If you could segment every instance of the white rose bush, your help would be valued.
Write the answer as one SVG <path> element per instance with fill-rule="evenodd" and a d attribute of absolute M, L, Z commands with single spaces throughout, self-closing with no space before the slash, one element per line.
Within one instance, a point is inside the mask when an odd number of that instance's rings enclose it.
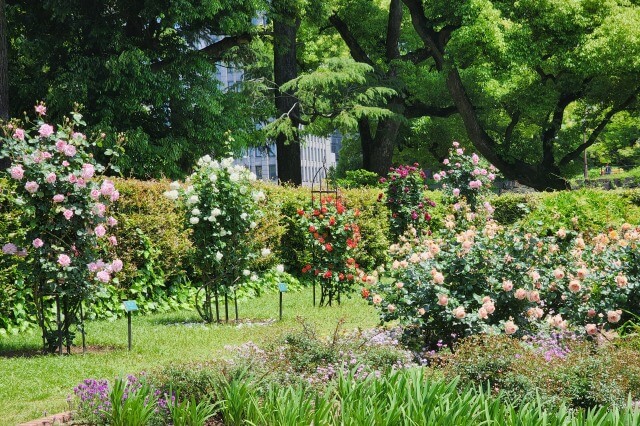
<path fill-rule="evenodd" d="M 193 172 L 186 180 L 184 185 L 174 181 L 164 195 L 184 207 L 186 226 L 192 230 L 192 240 L 194 248 L 192 262 L 201 278 L 196 305 L 201 316 L 207 321 L 213 321 L 214 316 L 211 308 L 212 296 L 215 297 L 216 321 L 220 319 L 218 300 L 220 296 L 225 298 L 225 319 L 228 320 L 228 297 L 235 298 L 236 289 L 248 280 L 257 280 L 257 275 L 248 269 L 252 259 L 258 256 L 269 256 L 271 252 L 268 248 L 255 247 L 252 234 L 260 214 L 259 206 L 265 199 L 264 193 L 253 188 L 252 183 L 256 178 L 249 170 L 239 165 L 234 165 L 232 157 L 217 161 L 207 155 L 199 159 Z"/>
<path fill-rule="evenodd" d="M 116 258 L 107 260 L 106 254 L 115 252 L 118 240 L 112 234 L 118 221 L 108 214 L 110 204 L 118 200 L 119 193 L 111 180 L 98 178 L 103 169 L 87 151 L 92 144 L 85 135 L 75 130 L 83 124 L 81 114 L 75 113 L 61 125 L 56 127 L 45 122 L 46 107 L 41 104 L 36 106 L 37 120 L 30 124 L 31 129 L 23 129 L 20 123 L 13 122 L 5 126 L 2 156 L 11 159 L 11 166 L 6 171 L 15 185 L 13 201 L 23 212 L 21 224 L 26 231 L 24 240 L 0 242 L 3 255 L 25 257 L 24 262 L 19 262 L 30 282 L 39 322 L 43 332 L 43 343 L 46 350 L 55 350 L 65 344 L 68 352 L 74 337 L 72 327 L 78 327 L 80 305 L 91 302 L 105 284 L 118 279 L 114 276 L 123 268 L 122 261 Z M 61 311 L 60 324 L 52 315 L 57 304 Z"/>

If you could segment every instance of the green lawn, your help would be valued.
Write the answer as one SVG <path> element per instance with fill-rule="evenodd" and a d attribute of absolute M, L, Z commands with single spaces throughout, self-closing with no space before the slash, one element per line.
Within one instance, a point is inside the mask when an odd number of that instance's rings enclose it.
<path fill-rule="evenodd" d="M 376 325 L 377 317 L 373 309 L 358 297 L 344 300 L 341 306 L 326 308 L 313 308 L 310 289 L 299 293 L 285 293 L 284 298 L 284 310 L 283 321 L 267 325 L 221 325 L 183 324 L 199 321 L 196 312 L 179 312 L 133 317 L 133 348 L 131 352 L 126 351 L 127 331 L 126 319 L 110 322 L 92 322 L 87 325 L 87 345 L 102 348 L 94 353 L 68 356 L 42 355 L 16 356 L 16 354 L 35 352 L 41 343 L 38 334 L 4 337 L 0 341 L 0 423 L 10 425 L 40 417 L 45 413 L 52 414 L 68 409 L 67 398 L 74 386 L 85 378 L 111 378 L 153 369 L 167 364 L 211 360 L 225 356 L 225 346 L 238 344 L 249 341 L 261 342 L 297 326 L 296 316 L 316 325 L 319 331 L 327 334 L 334 329 L 339 319 L 345 319 L 344 328 L 349 330 L 357 327 L 368 328 Z M 258 299 L 244 301 L 239 304 L 240 319 L 259 319 L 278 318 L 278 294 L 268 294 Z"/>

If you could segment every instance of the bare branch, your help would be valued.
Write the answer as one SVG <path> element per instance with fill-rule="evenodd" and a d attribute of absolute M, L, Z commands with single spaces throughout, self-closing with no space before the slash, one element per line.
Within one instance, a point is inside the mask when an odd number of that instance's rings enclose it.
<path fill-rule="evenodd" d="M 152 71 L 158 71 L 177 60 L 182 61 L 189 57 L 201 56 L 202 55 L 209 58 L 213 62 L 217 62 L 223 59 L 224 54 L 234 47 L 248 44 L 252 39 L 252 34 L 240 34 L 242 35 L 224 37 L 224 38 L 201 49 L 190 51 L 185 55 L 179 58 L 175 58 L 167 59 L 151 64 Z"/>

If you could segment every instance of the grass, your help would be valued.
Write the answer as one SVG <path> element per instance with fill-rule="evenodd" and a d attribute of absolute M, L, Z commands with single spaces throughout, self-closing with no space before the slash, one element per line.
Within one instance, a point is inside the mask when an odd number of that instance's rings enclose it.
<path fill-rule="evenodd" d="M 328 308 L 313 308 L 310 288 L 298 293 L 284 293 L 283 321 L 267 325 L 202 325 L 196 312 L 179 312 L 133 317 L 133 350 L 127 352 L 127 329 L 126 318 L 112 322 L 100 321 L 87 324 L 87 343 L 92 349 L 91 353 L 71 356 L 35 355 L 41 344 L 39 336 L 34 334 L 4 337 L 0 340 L 0 423 L 11 425 L 68 409 L 67 397 L 73 392 L 73 387 L 86 378 L 103 378 L 112 379 L 170 364 L 213 360 L 225 356 L 227 345 L 236 345 L 249 341 L 260 342 L 298 326 L 297 316 L 315 325 L 320 332 L 329 334 L 341 318 L 345 319 L 344 329 L 352 329 L 358 327 L 369 328 L 378 324 L 374 309 L 358 297 L 344 300 L 342 305 Z M 239 302 L 240 318 L 256 320 L 278 319 L 278 294 L 268 294 L 258 299 Z"/>

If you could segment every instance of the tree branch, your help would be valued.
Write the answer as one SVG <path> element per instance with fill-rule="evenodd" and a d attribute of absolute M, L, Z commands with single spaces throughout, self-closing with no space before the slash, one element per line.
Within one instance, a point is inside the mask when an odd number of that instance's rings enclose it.
<path fill-rule="evenodd" d="M 453 105 L 444 107 L 438 107 L 430 105 L 425 104 L 421 102 L 417 102 L 406 106 L 406 110 L 405 115 L 408 118 L 417 118 L 427 116 L 443 118 L 449 117 L 454 114 L 458 112 L 457 108 Z"/>
<path fill-rule="evenodd" d="M 512 140 L 513 132 L 519 121 L 521 114 L 519 111 L 515 111 L 511 116 L 511 120 L 507 127 L 505 131 L 504 142 L 506 148 L 508 149 L 511 145 Z"/>
<path fill-rule="evenodd" d="M 409 61 L 415 64 L 418 64 L 431 57 L 431 53 L 429 49 L 425 48 L 420 48 L 413 51 L 400 56 L 400 59 L 404 61 Z"/>
<path fill-rule="evenodd" d="M 559 165 L 561 167 L 578 158 L 584 150 L 596 142 L 597 139 L 600 134 L 610 122 L 614 115 L 630 106 L 633 101 L 637 100 L 637 96 L 640 92 L 640 86 L 633 93 L 620 104 L 607 112 L 602 120 L 592 132 L 587 140 L 576 148 L 575 150 L 567 154 L 560 160 Z"/>
<path fill-rule="evenodd" d="M 389 61 L 400 57 L 399 44 L 400 33 L 403 11 L 401 0 L 391 0 L 389 8 L 389 15 L 387 28 L 386 45 L 386 57 Z"/>
<path fill-rule="evenodd" d="M 216 42 L 206 46 L 198 50 L 193 50 L 178 58 L 167 59 L 157 62 L 151 64 L 152 71 L 159 71 L 163 68 L 178 60 L 182 61 L 190 57 L 194 57 L 202 55 L 208 57 L 211 61 L 216 62 L 222 60 L 225 53 L 234 47 L 248 44 L 252 39 L 252 34 L 240 34 L 242 35 L 224 37 L 224 38 Z"/>
<path fill-rule="evenodd" d="M 334 26 L 349 49 L 352 57 L 358 62 L 365 63 L 373 67 L 374 67 L 374 63 L 369 57 L 356 39 L 350 31 L 347 25 L 338 15 L 334 13 L 329 18 L 329 22 Z"/>
<path fill-rule="evenodd" d="M 547 128 L 543 130 L 541 137 L 543 153 L 542 164 L 549 166 L 554 165 L 555 161 L 553 150 L 554 142 L 562 126 L 564 114 L 564 112 L 568 105 L 578 98 L 578 93 L 561 93 L 559 97 L 550 120 L 548 123 Z"/>
<path fill-rule="evenodd" d="M 416 32 L 425 45 L 431 52 L 436 64 L 436 70 L 441 71 L 444 65 L 444 55 L 436 42 L 438 35 L 433 29 L 425 15 L 423 4 L 420 0 L 402 0 L 411 13 L 412 23 Z"/>

